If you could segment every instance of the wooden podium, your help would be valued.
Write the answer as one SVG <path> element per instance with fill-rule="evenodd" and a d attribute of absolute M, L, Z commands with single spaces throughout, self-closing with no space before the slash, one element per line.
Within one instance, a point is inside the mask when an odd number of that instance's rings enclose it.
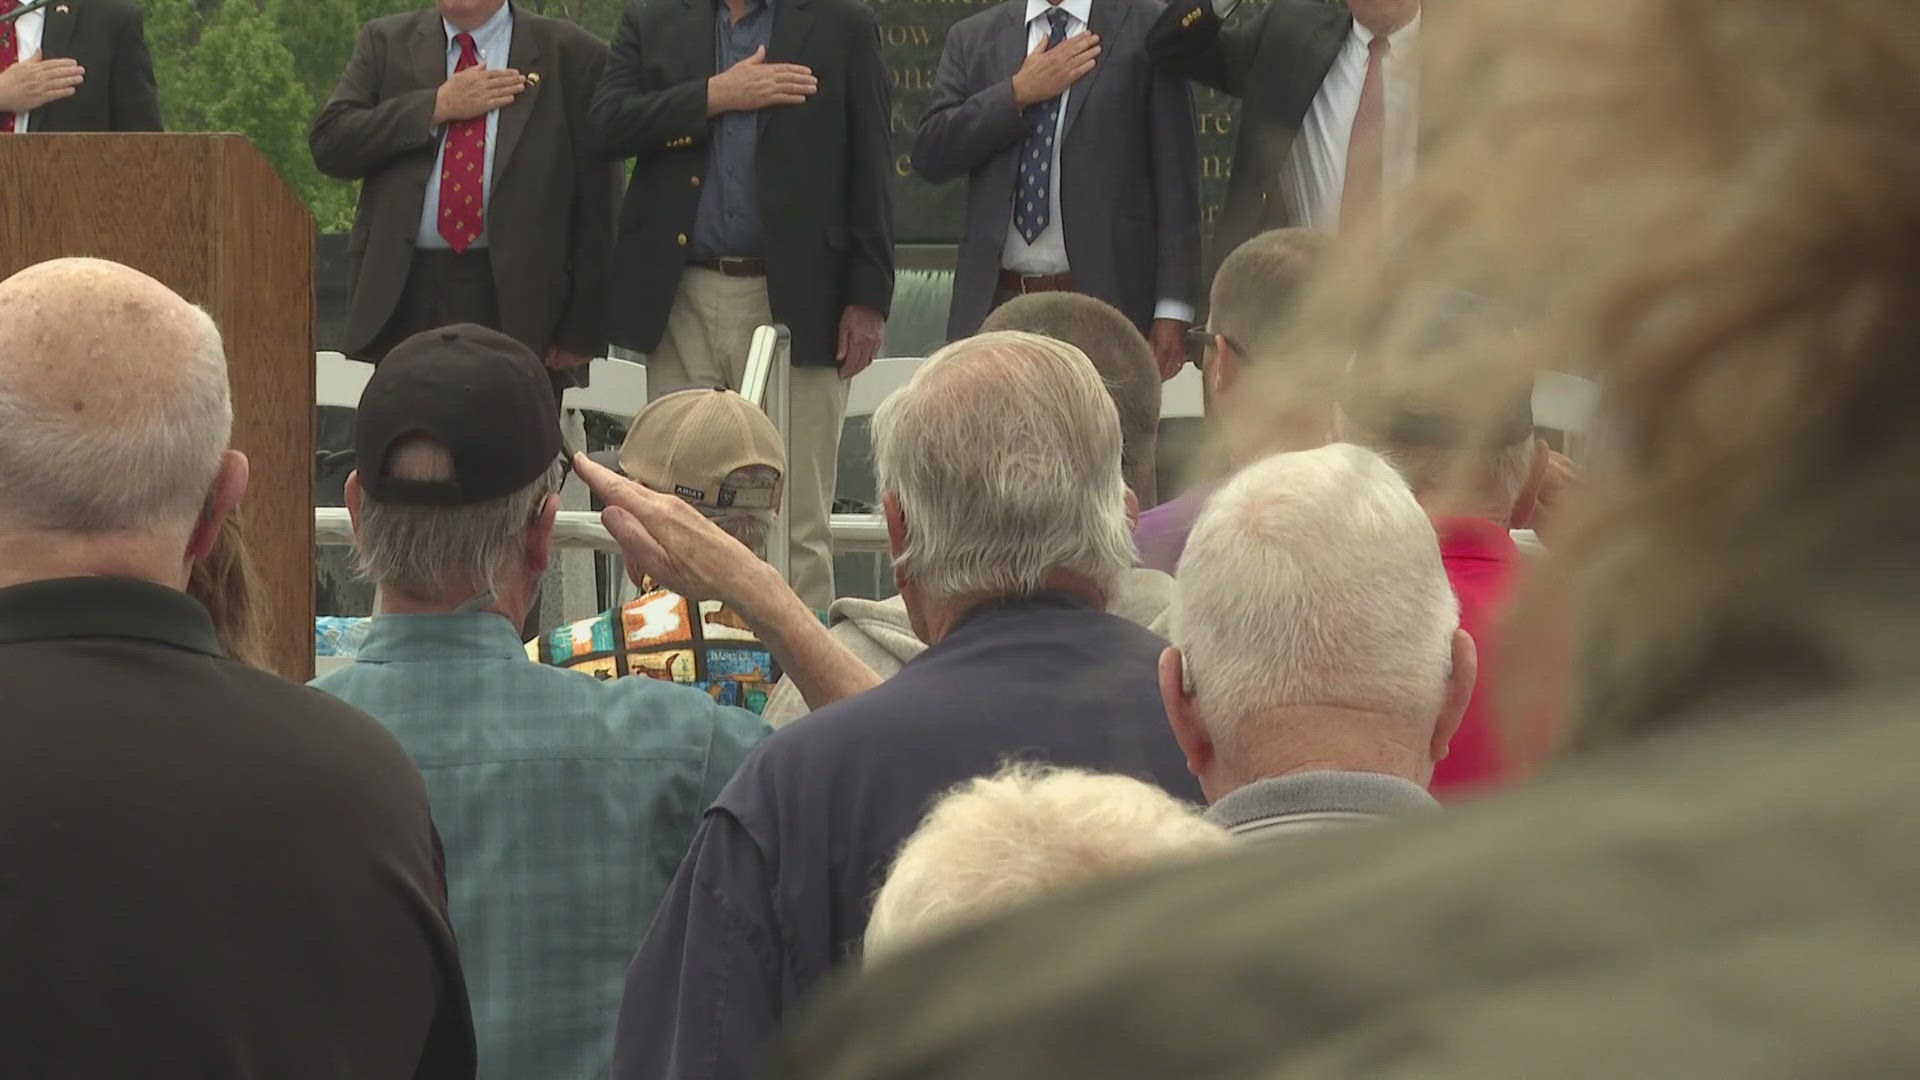
<path fill-rule="evenodd" d="M 261 577 L 263 611 L 270 617 L 269 657 L 277 672 L 296 681 L 310 678 L 313 664 L 313 600 L 314 231 L 309 213 L 261 154 L 239 134 L 31 134 L 0 139 L 0 278 L 56 256 L 91 256 L 117 261 L 151 275 L 212 314 L 225 338 L 235 418 L 232 444 L 251 458 L 252 480 L 244 505 L 251 549 Z"/>

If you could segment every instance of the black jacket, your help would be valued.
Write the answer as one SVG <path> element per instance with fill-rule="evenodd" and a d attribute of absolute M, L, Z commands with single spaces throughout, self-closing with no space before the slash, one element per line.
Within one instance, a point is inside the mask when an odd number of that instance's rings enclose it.
<path fill-rule="evenodd" d="M 1353 25 L 1347 5 L 1314 0 L 1273 0 L 1257 13 L 1227 26 L 1215 15 L 1211 0 L 1175 0 L 1160 16 L 1147 35 L 1147 52 L 1164 70 L 1241 99 L 1235 153 L 1225 202 L 1217 219 L 1207 265 L 1209 281 L 1222 259 L 1241 243 L 1262 231 L 1303 224 L 1303 216 L 1282 176 L 1290 172 L 1290 154 L 1301 125 Z"/>
<path fill-rule="evenodd" d="M 421 775 L 400 745 L 374 719 L 328 696 L 222 657 L 206 610 L 182 592 L 129 578 L 83 577 L 0 588 L 0 906 L 0 1074 L 10 1077 L 121 1077 L 241 1080 L 472 1078 L 476 1056 L 468 1001 L 447 908 L 441 852 Z"/>
<path fill-rule="evenodd" d="M 585 111 L 606 62 L 606 45 L 576 25 L 516 6 L 508 64 L 528 75 L 528 86 L 500 112 L 487 230 L 502 330 L 542 356 L 551 344 L 581 355 L 601 355 L 606 344 L 605 273 L 611 250 L 610 224 L 617 200 L 618 176 L 591 140 Z M 312 124 L 308 140 L 317 167 L 329 176 L 363 181 L 349 251 L 348 354 L 359 355 L 380 335 L 401 296 L 413 260 L 427 184 L 442 137 L 431 125 L 437 90 L 446 79 L 447 39 L 442 17 L 432 9 L 378 18 L 366 25 L 340 83 Z"/>
<path fill-rule="evenodd" d="M 805 104 L 765 109 L 757 149 L 761 207 L 772 314 L 792 331 L 792 360 L 796 366 L 834 366 L 841 311 L 853 303 L 889 313 L 893 287 L 889 80 L 881 58 L 874 14 L 856 0 L 782 0 L 777 4 L 767 61 L 805 64 L 817 76 L 819 89 Z M 611 340 L 616 344 L 647 353 L 659 345 L 688 254 L 701 185 L 708 162 L 706 80 L 715 74 L 714 7 L 710 0 L 631 0 L 620 21 L 606 73 L 591 108 L 595 128 L 610 155 L 635 159 L 620 221 L 611 277 Z"/>
<path fill-rule="evenodd" d="M 1092 0 L 1090 28 L 1102 41 L 1098 65 L 1071 88 L 1059 126 L 1061 225 L 1077 289 L 1114 305 L 1145 331 L 1161 299 L 1201 306 L 1198 179 L 1200 169 L 1191 94 L 1185 81 L 1154 69 L 1142 46 L 1159 5 L 1153 0 Z M 937 184 L 965 175 L 968 181 L 966 227 L 961 241 L 948 333 L 953 339 L 974 334 L 993 306 L 1028 122 L 1012 98 L 1011 78 L 1027 57 L 1026 0 L 1007 0 L 957 23 L 948 31 L 927 113 L 920 123 L 912 157 L 917 173 Z"/>
<path fill-rule="evenodd" d="M 123 0 L 60 0 L 43 10 L 42 53 L 45 58 L 73 58 L 86 70 L 85 80 L 73 96 L 46 105 L 30 113 L 29 132 L 160 131 L 162 123 L 151 57 L 144 38 L 141 9 Z"/>

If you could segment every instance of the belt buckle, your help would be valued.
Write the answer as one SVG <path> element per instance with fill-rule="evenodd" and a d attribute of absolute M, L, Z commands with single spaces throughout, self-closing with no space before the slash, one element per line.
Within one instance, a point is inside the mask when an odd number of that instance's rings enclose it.
<path fill-rule="evenodd" d="M 731 276 L 743 276 L 752 259 L 745 257 L 723 257 L 718 260 L 722 273 Z"/>

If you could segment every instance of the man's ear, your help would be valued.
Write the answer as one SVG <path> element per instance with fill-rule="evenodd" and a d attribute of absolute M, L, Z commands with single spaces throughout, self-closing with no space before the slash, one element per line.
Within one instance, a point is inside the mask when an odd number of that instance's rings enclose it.
<path fill-rule="evenodd" d="M 525 551 L 528 571 L 536 578 L 550 566 L 554 530 L 560 505 L 558 494 L 549 494 L 527 528 Z"/>
<path fill-rule="evenodd" d="M 186 554 L 189 562 L 197 562 L 207 556 L 213 547 L 226 519 L 243 500 L 250 475 L 250 464 L 243 452 L 229 448 L 223 454 L 212 485 L 199 517 L 190 534 Z"/>
<path fill-rule="evenodd" d="M 351 526 L 357 537 L 360 526 L 361 508 L 364 495 L 356 469 L 350 472 L 345 482 L 344 497 L 345 506 L 348 512 Z"/>
<path fill-rule="evenodd" d="M 1458 730 L 1475 688 L 1478 676 L 1477 650 L 1474 640 L 1464 629 L 1456 629 L 1452 642 L 1452 668 L 1448 676 L 1444 700 L 1435 724 L 1430 747 L 1430 759 L 1436 763 L 1446 757 L 1451 740 Z"/>
<path fill-rule="evenodd" d="M 1544 439 L 1535 436 L 1533 443 L 1533 455 L 1527 478 L 1516 497 L 1509 519 L 1509 527 L 1517 529 L 1530 528 L 1538 506 L 1539 497 L 1550 459 L 1550 448 Z"/>
<path fill-rule="evenodd" d="M 1192 691 L 1187 687 L 1184 658 L 1178 647 L 1168 646 L 1160 655 L 1158 669 L 1160 691 L 1171 729 L 1187 760 L 1189 770 L 1196 778 L 1203 779 L 1212 766 L 1215 756 L 1212 739 L 1201 722 Z"/>
<path fill-rule="evenodd" d="M 1239 375 L 1243 360 L 1225 336 L 1216 334 L 1214 342 L 1214 361 L 1208 374 L 1213 395 L 1217 398 L 1231 393 Z"/>
<path fill-rule="evenodd" d="M 906 519 L 896 496 L 889 492 L 882 495 L 882 512 L 889 543 L 889 555 L 894 564 L 894 577 L 896 590 L 905 593 L 906 584 L 898 563 L 899 558 L 908 543 Z"/>

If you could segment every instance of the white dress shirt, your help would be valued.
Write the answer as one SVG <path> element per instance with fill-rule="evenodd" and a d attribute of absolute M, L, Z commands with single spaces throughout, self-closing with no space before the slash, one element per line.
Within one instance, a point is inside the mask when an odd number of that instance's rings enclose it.
<path fill-rule="evenodd" d="M 1291 149 L 1291 186 L 1306 227 L 1329 232 L 1338 230 L 1351 132 L 1366 76 L 1373 33 L 1356 21 L 1314 99 Z M 1389 50 L 1383 62 L 1385 83 L 1384 177 L 1381 192 L 1382 217 L 1390 217 L 1413 175 L 1418 146 L 1418 65 L 1416 49 L 1420 15 L 1388 37 Z"/>
<path fill-rule="evenodd" d="M 41 9 L 22 16 L 13 22 L 18 61 L 25 61 L 42 47 L 45 11 Z M 15 113 L 15 133 L 26 133 L 29 129 L 30 112 Z"/>
<path fill-rule="evenodd" d="M 493 69 L 507 68 L 512 39 L 513 25 L 512 15 L 513 3 L 502 3 L 498 11 L 472 33 L 480 66 Z M 444 250 L 451 247 L 439 231 L 440 179 L 443 173 L 447 124 L 437 131 L 439 144 L 426 189 L 416 248 Z M 482 230 L 468 249 L 479 249 L 488 247 L 487 218 L 485 211 L 490 209 L 491 192 L 498 139 L 499 110 L 486 113 L 486 138 L 483 165 L 483 207 Z M 446 74 L 451 79 L 462 51 L 454 38 L 461 30 L 443 18 L 447 44 Z"/>
<path fill-rule="evenodd" d="M 1047 276 L 1071 272 L 1062 225 L 1061 152 L 1063 139 L 1056 137 L 1052 145 L 1052 158 L 1049 178 L 1051 211 L 1048 223 L 1032 243 L 1028 243 L 1010 220 L 1002 256 L 1002 268 L 1027 276 Z M 1026 51 L 1030 53 L 1047 38 L 1051 28 L 1045 14 L 1055 6 L 1046 0 L 1027 0 L 1025 21 L 1028 28 Z M 1089 29 L 1092 0 L 1061 0 L 1057 7 L 1067 13 L 1066 37 L 1070 38 Z M 1191 323 L 1195 313 L 1191 305 L 1176 300 L 1162 299 L 1156 306 L 1154 318 L 1169 318 Z M 1073 88 L 1069 87 L 1060 97 L 1060 125 L 1064 126 L 1067 108 Z"/>

